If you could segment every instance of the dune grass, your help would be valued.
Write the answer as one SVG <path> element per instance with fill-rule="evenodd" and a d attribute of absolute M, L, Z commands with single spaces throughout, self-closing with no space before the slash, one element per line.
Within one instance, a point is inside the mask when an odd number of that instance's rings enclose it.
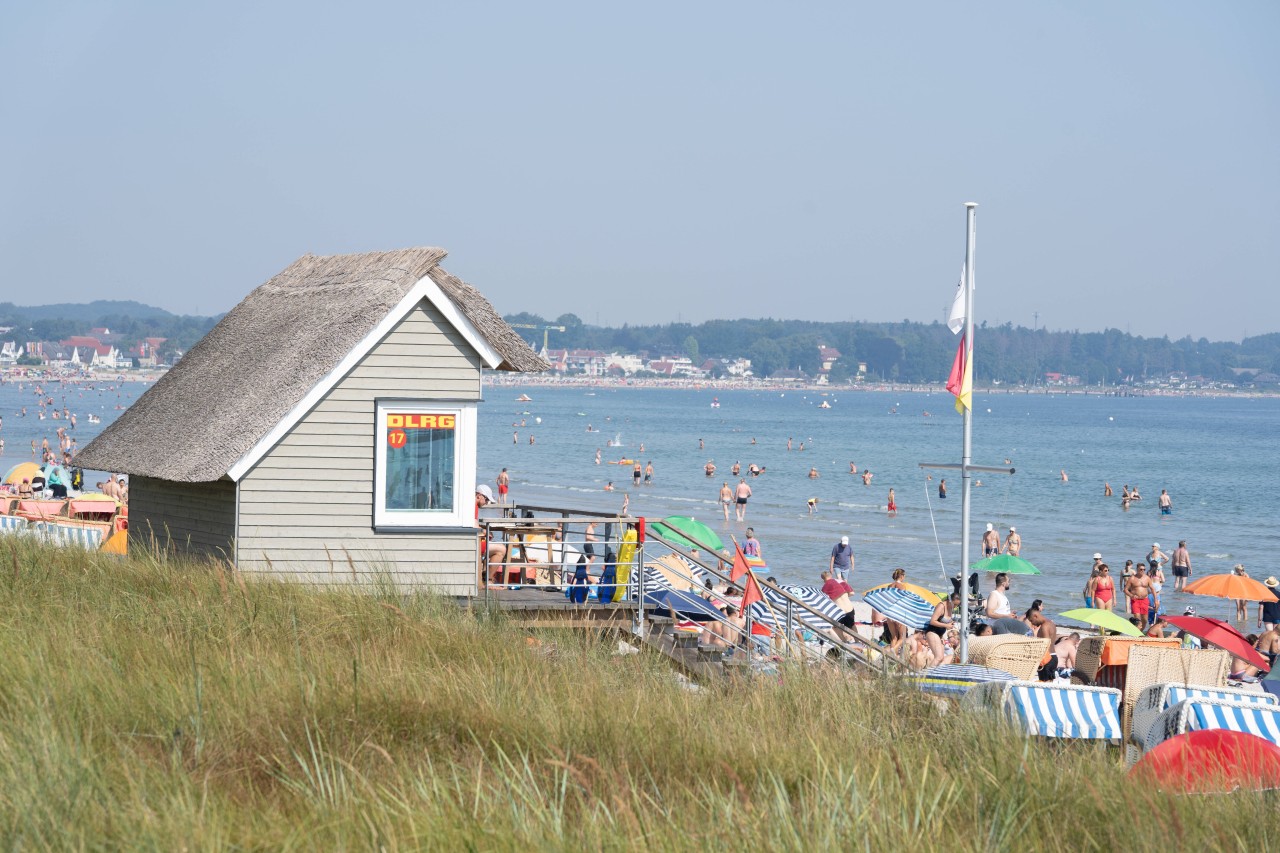
<path fill-rule="evenodd" d="M 528 632 L 429 595 L 402 597 L 389 588 L 354 591 L 245 580 L 227 568 L 142 554 L 125 560 L 4 540 L 0 580 L 0 833 L 9 848 L 534 849 L 863 849 L 867 850 L 1270 849 L 1280 847 L 1280 802 L 1268 794 L 1181 798 L 1132 784 L 1115 750 L 1034 742 L 959 713 L 941 714 L 933 701 L 889 685 L 799 668 L 767 681 L 685 690 L 664 661 L 649 654 L 614 656 L 616 640 L 566 632 Z"/>

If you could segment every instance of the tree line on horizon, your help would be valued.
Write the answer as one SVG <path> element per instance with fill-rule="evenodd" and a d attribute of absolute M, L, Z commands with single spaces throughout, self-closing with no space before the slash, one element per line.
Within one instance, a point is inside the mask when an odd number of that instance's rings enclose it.
<path fill-rule="evenodd" d="M 697 365 L 708 359 L 750 358 L 754 374 L 767 378 L 781 370 L 799 370 L 814 376 L 821 367 L 820 345 L 836 349 L 842 354 L 829 375 L 833 383 L 853 378 L 860 362 L 866 363 L 867 375 L 876 379 L 909 383 L 935 383 L 947 380 L 959 340 L 943 323 L 842 321 L 836 322 L 764 319 L 713 320 L 697 324 L 681 323 L 611 327 L 587 325 L 571 312 L 550 320 L 525 311 L 505 317 L 534 349 L 542 349 L 544 326 L 564 326 L 563 332 L 553 328 L 548 335 L 550 348 L 688 356 Z M 1078 377 L 1084 384 L 1129 384 L 1181 374 L 1228 382 L 1249 382 L 1252 374 L 1280 374 L 1280 332 L 1251 337 L 1239 342 L 1211 342 L 1206 339 L 1143 338 L 1114 329 L 1097 332 L 1033 330 L 1007 323 L 996 326 L 983 322 L 975 332 L 975 381 L 1027 385 L 1043 383 L 1046 372 Z"/>
<path fill-rule="evenodd" d="M 851 379 L 862 362 L 873 379 L 910 383 L 938 383 L 947 379 L 959 339 L 942 323 L 845 321 L 829 322 L 762 318 L 610 327 L 587 324 L 570 312 L 553 319 L 524 312 L 504 316 L 534 349 L 541 349 L 545 326 L 565 327 L 548 332 L 552 349 L 581 349 L 658 355 L 686 355 L 698 365 L 708 359 L 750 358 L 756 376 L 768 377 L 782 370 L 799 370 L 811 376 L 821 370 L 820 345 L 841 351 L 829 379 L 838 383 Z M 1043 382 L 1046 372 L 1078 377 L 1084 384 L 1128 384 L 1180 374 L 1227 382 L 1249 382 L 1252 373 L 1280 375 L 1280 333 L 1263 334 L 1237 342 L 1140 337 L 1114 329 L 1097 332 L 1033 330 L 1007 322 L 997 326 L 981 323 L 975 334 L 975 381 L 1030 385 Z M 139 303 L 97 303 L 112 312 L 96 315 L 89 306 L 59 305 L 37 310 L 0 302 L 0 326 L 15 327 L 7 338 L 56 342 L 100 326 L 110 329 L 118 346 L 130 346 L 148 337 L 167 338 L 161 354 L 189 350 L 221 317 L 177 316 Z"/>
<path fill-rule="evenodd" d="M 86 336 L 94 328 L 110 329 L 112 344 L 123 350 L 130 348 L 147 338 L 165 338 L 159 349 L 161 357 L 188 350 L 214 327 L 222 315 L 211 317 L 175 315 L 137 303 L 103 303 L 111 306 L 111 312 L 100 314 L 85 310 L 93 306 L 64 305 L 28 307 L 16 306 L 11 303 L 0 303 L 0 325 L 14 329 L 4 336 L 5 340 L 55 342 L 75 336 Z M 49 309 L 62 309 L 52 313 Z"/>

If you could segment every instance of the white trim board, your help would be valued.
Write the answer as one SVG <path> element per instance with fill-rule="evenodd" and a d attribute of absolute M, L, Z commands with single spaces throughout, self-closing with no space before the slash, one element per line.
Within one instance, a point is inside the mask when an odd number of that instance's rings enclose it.
<path fill-rule="evenodd" d="M 475 350 L 488 369 L 496 369 L 502 362 L 501 356 L 453 302 L 429 276 L 423 276 L 406 294 L 398 304 L 340 361 L 338 365 L 317 383 L 297 405 L 228 470 L 227 475 L 237 483 L 309 412 L 424 299 L 428 300 Z"/>

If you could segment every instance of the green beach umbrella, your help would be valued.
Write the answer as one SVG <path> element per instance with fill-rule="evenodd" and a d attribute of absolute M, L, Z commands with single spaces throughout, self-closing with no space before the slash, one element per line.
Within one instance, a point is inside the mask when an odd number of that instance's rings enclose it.
<path fill-rule="evenodd" d="M 1103 629 L 1133 637 L 1142 637 L 1144 633 L 1123 617 L 1109 610 L 1092 608 L 1077 608 L 1059 614 L 1061 617 L 1085 623 Z"/>
<path fill-rule="evenodd" d="M 1038 575 L 1042 573 L 1032 563 L 1020 557 L 1007 554 L 999 554 L 979 561 L 971 565 L 973 570 L 1020 575 Z"/>
<path fill-rule="evenodd" d="M 649 529 L 653 530 L 659 535 L 675 544 L 688 548 L 708 549 L 718 551 L 724 548 L 724 543 L 717 533 L 707 525 L 690 517 L 673 515 L 648 525 Z"/>

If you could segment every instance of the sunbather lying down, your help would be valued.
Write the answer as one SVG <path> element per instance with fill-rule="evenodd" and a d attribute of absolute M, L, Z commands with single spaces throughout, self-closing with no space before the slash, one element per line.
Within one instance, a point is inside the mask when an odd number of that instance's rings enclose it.
<path fill-rule="evenodd" d="M 1227 677 L 1229 681 L 1250 682 L 1256 681 L 1262 670 L 1258 667 L 1237 656 L 1232 656 L 1231 670 Z M 1248 634 L 1245 639 L 1248 643 L 1256 648 L 1260 637 L 1255 634 Z"/>

